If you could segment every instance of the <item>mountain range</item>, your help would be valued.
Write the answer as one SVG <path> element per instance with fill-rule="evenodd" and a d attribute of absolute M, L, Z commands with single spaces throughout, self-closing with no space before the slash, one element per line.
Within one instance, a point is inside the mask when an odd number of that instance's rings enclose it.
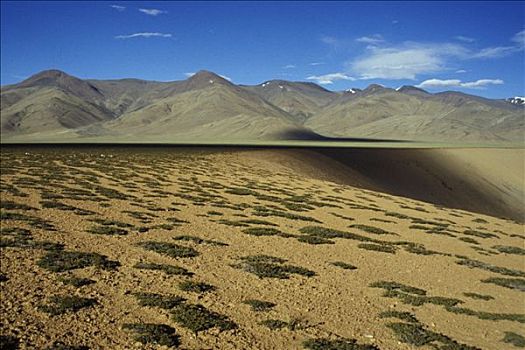
<path fill-rule="evenodd" d="M 254 141 L 295 139 L 360 138 L 450 142 L 523 142 L 525 127 L 525 108 L 518 97 L 507 100 L 494 100 L 452 91 L 433 94 L 413 86 L 405 86 L 395 89 L 373 84 L 362 90 L 355 88 L 340 92 L 331 91 L 313 83 L 272 80 L 253 86 L 235 84 L 212 72 L 200 71 L 184 81 L 160 82 L 132 79 L 106 80 L 80 79 L 58 70 L 47 70 L 34 75 L 18 84 L 2 86 L 1 91 L 1 130 L 2 142 L 76 142 L 80 141 L 165 142 Z"/>

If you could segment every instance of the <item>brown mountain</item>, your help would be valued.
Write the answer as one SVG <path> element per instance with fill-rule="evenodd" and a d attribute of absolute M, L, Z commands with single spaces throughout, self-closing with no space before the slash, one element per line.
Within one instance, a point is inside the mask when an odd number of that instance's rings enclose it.
<path fill-rule="evenodd" d="M 212 72 L 202 71 L 183 81 L 157 82 L 134 79 L 106 80 L 82 80 L 55 69 L 36 74 L 18 84 L 1 87 L 1 129 L 3 142 L 18 141 L 98 141 L 163 142 L 194 141 L 198 142 L 245 141 L 287 139 L 321 139 L 320 135 L 339 138 L 356 137 L 453 142 L 518 142 L 523 140 L 525 109 L 521 106 L 502 100 L 493 100 L 457 92 L 429 93 L 413 86 L 403 86 L 396 90 L 373 84 L 363 90 L 351 89 L 341 92 L 332 92 L 312 83 L 271 80 L 255 86 L 236 85 Z"/>
<path fill-rule="evenodd" d="M 282 80 L 271 80 L 254 86 L 241 86 L 246 90 L 254 92 L 276 106 L 289 113 L 294 116 L 296 120 L 302 123 L 309 118 L 321 111 L 322 108 L 334 100 L 338 94 L 325 89 L 313 83 L 307 82 L 290 82 Z"/>

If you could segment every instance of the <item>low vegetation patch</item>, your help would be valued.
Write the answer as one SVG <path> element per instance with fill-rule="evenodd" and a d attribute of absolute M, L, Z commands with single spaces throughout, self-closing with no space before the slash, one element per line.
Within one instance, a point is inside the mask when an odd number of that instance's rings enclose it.
<path fill-rule="evenodd" d="M 106 256 L 95 253 L 64 251 L 50 251 L 37 262 L 38 266 L 53 272 L 61 272 L 93 266 L 104 269 L 109 270 L 117 268 L 121 264 L 118 262 L 109 260 Z"/>
<path fill-rule="evenodd" d="M 300 236 L 296 239 L 300 242 L 306 243 L 314 245 L 323 244 L 335 244 L 335 242 L 331 240 L 324 238 L 316 236 L 312 236 L 304 235 L 305 236 Z"/>
<path fill-rule="evenodd" d="M 360 243 L 359 245 L 358 243 L 358 248 L 374 251 L 377 251 L 386 253 L 395 254 L 397 249 L 393 246 L 389 245 L 382 244 L 384 245 L 379 244 L 365 243 Z"/>
<path fill-rule="evenodd" d="M 502 267 L 495 266 L 484 262 L 471 259 L 463 259 L 455 262 L 458 264 L 472 268 L 476 268 L 504 275 L 516 277 L 525 277 L 525 272 L 518 270 L 510 269 Z"/>
<path fill-rule="evenodd" d="M 143 344 L 153 344 L 170 347 L 174 347 L 179 345 L 179 338 L 174 328 L 170 326 L 162 324 L 142 323 L 135 323 L 133 324 L 125 324 L 121 327 L 125 330 L 131 331 L 135 333 L 134 340 Z"/>
<path fill-rule="evenodd" d="M 331 262 L 330 264 L 341 268 L 344 269 L 349 270 L 353 270 L 357 269 L 357 267 L 353 265 L 344 262 L 338 261 L 334 262 Z"/>
<path fill-rule="evenodd" d="M 473 299 L 489 301 L 487 300 L 492 300 L 495 298 L 489 295 L 482 295 L 477 293 L 469 292 L 465 292 L 464 295 Z"/>
<path fill-rule="evenodd" d="M 177 306 L 171 310 L 173 320 L 182 326 L 189 329 L 195 333 L 213 328 L 217 328 L 221 331 L 231 330 L 237 328 L 237 325 L 226 316 L 209 310 L 203 306 L 198 304 L 190 304 L 184 303 Z"/>
<path fill-rule="evenodd" d="M 366 344 L 360 344 L 354 339 L 345 339 L 347 338 L 333 340 L 326 338 L 319 338 L 315 339 L 309 339 L 303 342 L 303 346 L 305 349 L 316 350 L 379 350 L 378 346 Z"/>
<path fill-rule="evenodd" d="M 474 239 L 469 237 L 459 237 L 458 239 L 462 241 L 467 243 L 479 245 L 480 243 Z"/>
<path fill-rule="evenodd" d="M 204 293 L 215 290 L 217 288 L 212 285 L 203 282 L 189 281 L 184 281 L 180 283 L 179 284 L 179 289 L 183 291 L 190 292 L 200 293 Z"/>
<path fill-rule="evenodd" d="M 377 227 L 367 225 L 359 224 L 353 224 L 349 226 L 349 227 L 361 230 L 366 232 L 369 233 L 380 235 L 387 235 L 385 234 L 392 235 L 397 235 L 397 234 L 387 231 Z"/>
<path fill-rule="evenodd" d="M 525 249 L 518 247 L 513 246 L 509 246 L 495 245 L 497 246 L 493 246 L 492 248 L 497 250 L 502 253 L 518 255 L 525 255 Z"/>
<path fill-rule="evenodd" d="M 152 270 L 156 270 L 161 271 L 169 275 L 182 275 L 189 276 L 193 275 L 193 273 L 182 267 L 172 265 L 162 264 L 148 263 L 138 262 L 140 263 L 136 263 L 133 267 L 139 269 Z"/>
<path fill-rule="evenodd" d="M 315 275 L 315 272 L 298 266 L 283 264 L 287 260 L 265 255 L 257 255 L 255 256 L 249 256 L 241 258 L 241 262 L 237 264 L 232 265 L 232 267 L 241 269 L 247 272 L 254 274 L 260 278 L 269 278 L 288 279 L 292 273 L 307 277 L 311 277 Z"/>
<path fill-rule="evenodd" d="M 128 231 L 124 229 L 112 226 L 94 226 L 86 230 L 88 233 L 104 235 L 118 235 L 120 236 L 129 234 L 128 233 Z"/>
<path fill-rule="evenodd" d="M 17 337 L 9 335 L 5 335 L 4 334 L 0 335 L 0 349 L 4 349 L 9 350 L 13 349 L 14 350 L 19 348 L 20 341 Z"/>
<path fill-rule="evenodd" d="M 253 299 L 249 299 L 244 301 L 242 302 L 247 305 L 251 306 L 252 311 L 259 312 L 269 311 L 271 309 L 277 305 L 271 302 Z"/>
<path fill-rule="evenodd" d="M 523 348 L 525 348 L 525 337 L 513 332 L 505 332 L 505 336 L 502 340 L 502 342 L 510 344 L 516 347 Z"/>
<path fill-rule="evenodd" d="M 136 244 L 139 246 L 147 250 L 153 251 L 160 254 L 170 256 L 168 257 L 177 258 L 194 257 L 200 255 L 195 249 L 171 243 L 151 241 L 147 241 Z"/>
<path fill-rule="evenodd" d="M 465 235 L 474 236 L 481 238 L 498 238 L 500 237 L 494 234 L 480 231 L 474 230 L 469 230 L 471 229 L 467 230 L 466 230 L 463 232 Z"/>
<path fill-rule="evenodd" d="M 71 285 L 78 288 L 84 286 L 92 284 L 96 283 L 95 282 L 95 281 L 88 278 L 82 278 L 74 276 L 68 277 L 62 276 L 58 278 L 58 282 L 59 281 L 67 285 Z"/>
<path fill-rule="evenodd" d="M 386 312 L 381 312 L 379 315 L 380 318 L 396 318 L 400 320 L 412 323 L 417 323 L 419 322 L 416 317 L 412 314 L 408 312 L 394 311 L 384 311 Z"/>
<path fill-rule="evenodd" d="M 38 310 L 49 314 L 53 316 L 63 314 L 67 312 L 75 312 L 81 309 L 93 306 L 97 304 L 96 299 L 77 297 L 79 296 L 62 295 L 64 296 L 53 296 L 49 298 L 50 304 L 38 306 Z"/>
<path fill-rule="evenodd" d="M 195 236 L 187 235 L 181 235 L 173 238 L 174 240 L 181 241 L 189 241 L 198 244 L 207 244 L 215 246 L 228 246 L 228 244 L 217 241 L 204 239 Z"/>
<path fill-rule="evenodd" d="M 451 350 L 481 350 L 481 349 L 463 344 L 460 343 L 442 334 L 428 330 L 422 325 L 418 323 L 390 323 L 386 325 L 395 333 L 400 342 L 418 347 L 425 346 L 432 346 L 435 348 Z"/>
<path fill-rule="evenodd" d="M 277 229 L 272 227 L 255 227 L 251 228 L 247 228 L 242 230 L 243 233 L 255 236 L 289 236 Z"/>
<path fill-rule="evenodd" d="M 525 292 L 525 279 L 517 278 L 490 278 L 486 279 L 480 281 L 486 283 L 490 283 L 498 285 L 506 288 L 519 290 L 520 291 Z"/>
<path fill-rule="evenodd" d="M 376 242 L 376 240 L 363 236 L 362 236 L 348 232 L 327 228 L 319 226 L 307 226 L 300 229 L 299 231 L 304 234 L 317 237 L 328 239 L 341 238 L 367 242 Z"/>
<path fill-rule="evenodd" d="M 89 347 L 81 345 L 69 345 L 63 342 L 59 341 L 55 341 L 50 347 L 46 348 L 46 350 L 89 350 Z"/>

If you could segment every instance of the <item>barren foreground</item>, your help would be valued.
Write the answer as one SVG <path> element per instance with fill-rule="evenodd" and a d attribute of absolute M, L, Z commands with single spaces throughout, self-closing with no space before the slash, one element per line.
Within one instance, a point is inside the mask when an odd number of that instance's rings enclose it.
<path fill-rule="evenodd" d="M 1 349 L 151 349 L 173 347 L 190 349 L 511 349 L 525 346 L 525 310 L 524 226 L 518 222 L 493 216 L 520 218 L 523 208 L 523 168 L 515 159 L 523 159 L 523 150 L 487 150 L 487 159 L 514 164 L 515 169 L 498 166 L 491 174 L 478 158 L 481 151 L 451 151 L 433 155 L 431 165 L 421 156 L 412 168 L 406 158 L 376 158 L 388 173 L 372 172 L 373 159 L 357 151 L 355 161 L 341 162 L 331 155 L 305 151 L 204 150 L 115 148 L 3 148 L 1 156 Z M 470 162 L 463 175 L 436 174 L 438 160 L 458 161 L 458 154 Z M 450 188 L 447 196 L 439 186 Z M 465 181 L 471 171 L 474 181 Z M 456 208 L 470 209 L 490 216 Z"/>

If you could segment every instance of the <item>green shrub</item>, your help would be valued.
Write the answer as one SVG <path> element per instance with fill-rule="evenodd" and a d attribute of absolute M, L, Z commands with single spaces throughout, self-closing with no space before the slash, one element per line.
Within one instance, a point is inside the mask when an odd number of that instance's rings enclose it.
<path fill-rule="evenodd" d="M 387 235 L 385 234 L 393 235 L 397 235 L 397 234 L 372 226 L 360 224 L 353 224 L 348 227 L 359 229 L 366 232 L 379 235 Z"/>
<path fill-rule="evenodd" d="M 516 347 L 524 348 L 525 346 L 525 337 L 522 336 L 513 332 L 505 332 L 505 337 L 501 340 L 505 343 L 511 344 Z"/>
<path fill-rule="evenodd" d="M 110 226 L 94 226 L 86 230 L 88 233 L 106 235 L 127 235 L 128 231 L 124 229 L 116 227 Z"/>
<path fill-rule="evenodd" d="M 157 270 L 162 271 L 167 274 L 170 275 L 182 275 L 189 276 L 193 275 L 193 273 L 182 267 L 171 265 L 164 264 L 146 263 L 138 262 L 140 263 L 137 263 L 133 266 L 134 268 L 150 270 Z"/>
<path fill-rule="evenodd" d="M 353 265 L 344 262 L 338 261 L 330 263 L 330 264 L 347 270 L 353 270 L 357 269 L 357 267 Z"/>
<path fill-rule="evenodd" d="M 303 342 L 304 348 L 312 350 L 379 350 L 379 348 L 374 345 L 362 344 L 358 344 L 356 339 L 339 339 L 333 340 L 326 338 L 319 338 L 317 339 L 309 339 Z"/>
<path fill-rule="evenodd" d="M 190 292 L 200 293 L 204 293 L 215 290 L 217 288 L 209 284 L 202 282 L 188 281 L 184 281 L 180 283 L 179 284 L 179 289 L 183 291 Z"/>
<path fill-rule="evenodd" d="M 184 303 L 177 306 L 171 310 L 173 320 L 178 323 L 196 333 L 200 331 L 204 331 L 213 328 L 217 328 L 222 331 L 229 330 L 237 328 L 237 325 L 225 316 L 207 309 L 204 306 L 196 304 L 190 304 Z"/>
<path fill-rule="evenodd" d="M 262 278 L 269 278 L 288 279 L 291 274 L 297 274 L 308 277 L 314 276 L 315 272 L 309 270 L 301 267 L 290 265 L 282 265 L 287 260 L 264 255 L 257 255 L 255 256 L 249 256 L 241 258 L 241 263 L 232 265 L 232 267 L 238 268 Z"/>
<path fill-rule="evenodd" d="M 525 279 L 517 278 L 497 278 L 494 277 L 486 279 L 480 281 L 486 283 L 490 283 L 498 285 L 507 288 L 512 289 L 516 289 L 520 291 L 525 292 Z"/>
<path fill-rule="evenodd" d="M 510 254 L 521 255 L 525 255 L 525 249 L 518 247 L 512 246 L 507 246 L 497 245 L 492 247 L 492 248 L 497 250 L 500 252 Z"/>
<path fill-rule="evenodd" d="M 87 278 L 82 278 L 74 276 L 68 277 L 62 276 L 58 278 L 58 281 L 68 285 L 71 285 L 78 288 L 84 286 L 89 285 L 95 283 L 95 281 Z"/>
<path fill-rule="evenodd" d="M 81 346 L 69 345 L 68 345 L 60 341 L 56 341 L 49 347 L 45 349 L 48 350 L 89 350 L 89 347 L 80 345 Z"/>
<path fill-rule="evenodd" d="M 171 243 L 151 241 L 142 242 L 136 245 L 145 249 L 174 258 L 194 257 L 200 255 L 195 249 Z"/>
<path fill-rule="evenodd" d="M 36 264 L 40 267 L 55 272 L 61 272 L 92 266 L 110 270 L 117 268 L 120 264 L 120 262 L 108 260 L 106 256 L 94 253 L 63 251 L 48 251 Z"/>
<path fill-rule="evenodd" d="M 38 307 L 39 311 L 47 313 L 53 316 L 63 314 L 67 312 L 75 312 L 83 308 L 90 307 L 97 304 L 95 299 L 64 295 L 65 296 L 53 296 L 49 298 L 50 304 L 46 305 L 42 305 Z"/>
<path fill-rule="evenodd" d="M 489 295 L 482 295 L 477 293 L 469 292 L 465 292 L 464 295 L 473 299 L 483 300 L 488 301 L 488 300 L 492 300 L 495 298 Z"/>
<path fill-rule="evenodd" d="M 253 299 L 249 299 L 242 302 L 246 304 L 250 305 L 253 311 L 260 312 L 268 311 L 269 310 L 276 306 L 277 305 L 271 302 L 264 301 Z"/>
<path fill-rule="evenodd" d="M 383 252 L 393 254 L 397 253 L 396 252 L 396 248 L 390 245 L 384 245 L 368 243 L 360 243 L 359 245 L 358 243 L 358 248 L 375 251 Z"/>
<path fill-rule="evenodd" d="M 172 327 L 163 324 L 141 323 L 137 323 L 133 324 L 125 324 L 121 327 L 125 330 L 129 330 L 136 333 L 134 340 L 143 344 L 155 344 L 170 347 L 174 347 L 179 345 L 179 338 L 176 334 L 176 330 Z"/>
<path fill-rule="evenodd" d="M 320 237 L 315 236 L 311 236 L 303 235 L 305 236 L 300 236 L 296 239 L 300 242 L 306 243 L 314 245 L 323 244 L 335 244 L 335 242 L 331 240 Z"/>
<path fill-rule="evenodd" d="M 228 244 L 217 241 L 204 239 L 195 236 L 187 235 L 181 235 L 173 238 L 174 240 L 183 241 L 189 241 L 198 244 L 207 244 L 217 246 L 228 246 Z"/>

